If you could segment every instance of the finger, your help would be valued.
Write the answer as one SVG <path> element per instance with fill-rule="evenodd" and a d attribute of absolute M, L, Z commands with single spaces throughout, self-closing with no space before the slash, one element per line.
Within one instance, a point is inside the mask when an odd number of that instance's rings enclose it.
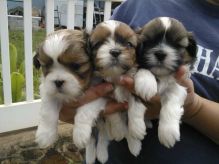
<path fill-rule="evenodd" d="M 160 96 L 158 95 L 156 95 L 152 97 L 149 101 L 150 103 L 150 101 L 153 102 L 160 102 Z"/>
<path fill-rule="evenodd" d="M 194 92 L 194 90 L 193 83 L 191 79 L 182 78 L 182 79 L 178 81 L 178 85 L 179 84 L 187 88 L 187 92 L 189 93 Z"/>
<path fill-rule="evenodd" d="M 109 101 L 107 104 L 105 109 L 103 113 L 102 112 L 103 116 L 104 116 L 115 113 L 115 112 L 119 112 L 124 111 L 128 109 L 128 103 L 118 103 L 114 101 Z"/>
<path fill-rule="evenodd" d="M 119 80 L 118 84 L 123 86 L 129 90 L 130 92 L 134 93 L 134 82 L 133 78 L 132 78 L 128 76 L 121 76 Z"/>
<path fill-rule="evenodd" d="M 179 79 L 183 78 L 186 73 L 186 69 L 187 70 L 185 66 L 180 66 L 175 75 L 176 80 L 181 80 Z"/>
<path fill-rule="evenodd" d="M 146 102 L 147 111 L 146 112 L 146 118 L 151 119 L 155 119 L 159 118 L 159 115 L 161 107 L 160 97 L 159 96 L 155 96 L 152 98 L 153 100 Z"/>
<path fill-rule="evenodd" d="M 110 83 L 102 83 L 91 87 L 89 87 L 91 88 L 87 90 L 87 93 L 95 93 L 93 94 L 97 97 L 101 97 L 104 96 L 112 91 L 113 91 L 113 85 Z"/>
<path fill-rule="evenodd" d="M 149 119 L 153 120 L 154 119 L 158 119 L 159 117 L 161 107 L 160 103 L 155 103 L 157 104 L 154 104 L 150 106 L 148 106 L 148 109 L 145 114 L 146 118 Z"/>
<path fill-rule="evenodd" d="M 74 116 L 76 112 L 76 110 L 72 110 L 72 108 L 67 107 L 63 107 L 60 112 L 59 116 L 59 120 L 61 120 L 61 121 L 73 124 L 74 118 Z"/>
<path fill-rule="evenodd" d="M 84 94 L 79 98 L 78 103 L 81 105 L 85 104 L 94 100 L 100 97 L 106 96 L 108 94 L 113 91 L 113 87 L 112 84 L 108 83 L 102 83 L 100 84 L 99 84 L 95 86 L 90 87 L 88 90 L 86 90 Z"/>
<path fill-rule="evenodd" d="M 187 92 L 189 93 L 194 91 L 193 83 L 191 79 L 190 79 L 186 76 L 185 75 L 187 74 L 187 70 L 186 66 L 181 66 L 178 70 L 175 75 L 175 77 L 177 81 L 177 83 L 187 88 Z"/>

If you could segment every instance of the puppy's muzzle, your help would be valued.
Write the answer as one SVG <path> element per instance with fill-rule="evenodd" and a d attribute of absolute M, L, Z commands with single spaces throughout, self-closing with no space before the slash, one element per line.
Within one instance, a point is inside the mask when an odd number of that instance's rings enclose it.
<path fill-rule="evenodd" d="M 121 50 L 117 49 L 111 49 L 110 52 L 111 55 L 116 58 L 117 57 L 121 54 Z"/>
<path fill-rule="evenodd" d="M 165 52 L 161 51 L 156 51 L 154 54 L 157 59 L 157 60 L 161 62 L 161 61 L 165 60 L 165 59 L 167 55 Z"/>
<path fill-rule="evenodd" d="M 56 87 L 59 88 L 61 88 L 63 86 L 64 82 L 64 80 L 55 80 L 54 82 Z"/>

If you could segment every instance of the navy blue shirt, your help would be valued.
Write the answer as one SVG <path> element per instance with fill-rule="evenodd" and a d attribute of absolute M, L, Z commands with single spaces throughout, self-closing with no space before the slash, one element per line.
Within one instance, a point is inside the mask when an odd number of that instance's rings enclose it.
<path fill-rule="evenodd" d="M 146 23 L 155 17 L 166 16 L 175 18 L 181 21 L 185 26 L 187 30 L 193 32 L 198 44 L 198 50 L 197 54 L 198 58 L 193 71 L 192 78 L 195 88 L 195 92 L 201 96 L 213 101 L 219 102 L 219 8 L 208 3 L 204 0 L 127 0 L 113 11 L 115 12 L 111 18 L 112 19 L 118 20 L 126 23 L 135 29 L 141 27 Z M 130 154 L 125 139 L 121 142 L 112 142 L 109 147 L 109 161 L 106 163 L 113 164 L 161 164 L 159 163 L 170 164 L 219 164 L 219 146 L 213 142 L 207 137 L 203 135 L 188 125 L 184 124 L 181 125 L 181 141 L 176 143 L 172 149 L 168 149 L 159 143 L 157 131 L 157 123 L 155 120 L 153 129 L 147 129 L 147 134 L 142 143 L 142 150 L 140 154 L 137 158 Z"/>
<path fill-rule="evenodd" d="M 119 20 L 128 24 L 135 29 L 141 27 L 150 20 L 156 17 L 165 16 L 172 17 L 177 19 L 183 23 L 187 30 L 193 32 L 198 43 L 198 50 L 197 55 L 198 57 L 192 77 L 193 83 L 194 81 L 195 90 L 199 95 L 215 102 L 219 102 L 219 7 L 212 5 L 208 3 L 204 0 L 136 0 L 128 0 L 116 9 L 111 19 Z"/>

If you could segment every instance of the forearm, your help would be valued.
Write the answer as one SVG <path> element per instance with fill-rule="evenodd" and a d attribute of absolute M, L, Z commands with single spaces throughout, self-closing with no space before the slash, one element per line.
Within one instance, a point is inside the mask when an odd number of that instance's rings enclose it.
<path fill-rule="evenodd" d="M 193 114 L 187 117 L 188 116 L 185 116 L 184 121 L 185 122 L 198 130 L 202 133 L 210 138 L 215 142 L 218 144 L 219 144 L 219 103 L 216 103 L 212 101 L 210 101 L 197 95 L 194 96 L 196 96 L 196 100 L 194 104 L 195 105 L 189 106 L 191 107 L 186 107 L 186 111 L 195 111 Z"/>

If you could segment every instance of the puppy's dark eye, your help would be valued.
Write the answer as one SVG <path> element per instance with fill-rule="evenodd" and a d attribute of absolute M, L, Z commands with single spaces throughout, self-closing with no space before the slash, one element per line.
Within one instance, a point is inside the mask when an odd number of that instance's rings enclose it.
<path fill-rule="evenodd" d="M 134 47 L 132 43 L 131 42 L 127 42 L 126 45 L 127 48 L 133 48 Z"/>
<path fill-rule="evenodd" d="M 96 43 L 92 44 L 91 48 L 97 49 L 98 48 L 101 46 L 102 42 L 98 41 L 99 42 L 94 42 Z"/>
<path fill-rule="evenodd" d="M 50 63 L 47 64 L 43 63 L 44 64 L 41 63 L 42 68 L 46 68 L 46 69 L 50 68 L 52 64 Z"/>
<path fill-rule="evenodd" d="M 69 67 L 73 70 L 78 70 L 79 69 L 81 65 L 77 63 L 73 63 L 69 64 Z"/>
<path fill-rule="evenodd" d="M 51 65 L 47 64 L 48 65 L 41 66 L 46 68 L 48 68 L 46 69 L 50 68 Z"/>
<path fill-rule="evenodd" d="M 144 40 L 143 42 L 143 46 L 146 48 L 150 48 L 154 46 L 160 42 L 152 40 L 146 39 L 148 40 Z"/>

